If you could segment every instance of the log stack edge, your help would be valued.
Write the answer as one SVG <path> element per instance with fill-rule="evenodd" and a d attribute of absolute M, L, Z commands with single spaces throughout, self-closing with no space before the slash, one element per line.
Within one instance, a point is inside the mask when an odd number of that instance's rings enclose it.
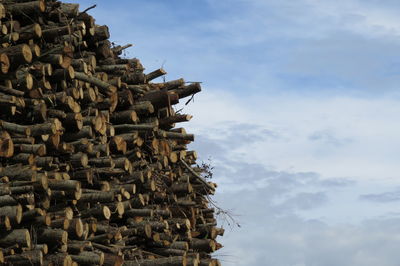
<path fill-rule="evenodd" d="M 218 228 L 214 209 L 210 205 L 210 196 L 215 193 L 216 184 L 202 178 L 195 151 L 188 150 L 187 146 L 195 138 L 178 125 L 191 119 L 190 115 L 175 112 L 173 106 L 183 99 L 201 91 L 200 83 L 188 83 L 181 79 L 157 83 L 152 81 L 166 74 L 163 68 L 146 73 L 138 58 L 128 59 L 120 56 L 129 45 L 117 46 L 110 42 L 108 26 L 98 26 L 93 17 L 79 10 L 79 5 L 54 1 L 1 0 L 0 5 L 0 230 L 0 265 L 143 265 L 190 265 L 215 266 L 221 263 L 210 254 L 222 247 L 215 239 L 224 234 L 224 229 Z"/>

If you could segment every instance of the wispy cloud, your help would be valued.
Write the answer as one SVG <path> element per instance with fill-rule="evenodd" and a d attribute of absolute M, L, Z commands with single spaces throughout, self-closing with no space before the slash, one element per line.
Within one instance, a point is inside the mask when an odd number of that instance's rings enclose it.
<path fill-rule="evenodd" d="M 365 200 L 376 202 L 384 203 L 391 202 L 400 201 L 400 188 L 396 188 L 398 189 L 386 192 L 374 194 L 364 194 L 360 196 L 360 199 Z"/>

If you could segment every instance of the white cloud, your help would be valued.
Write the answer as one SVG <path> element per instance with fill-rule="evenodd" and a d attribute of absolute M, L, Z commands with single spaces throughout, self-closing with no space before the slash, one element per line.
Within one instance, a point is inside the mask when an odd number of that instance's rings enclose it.
<path fill-rule="evenodd" d="M 326 177 L 348 177 L 360 180 L 372 179 L 398 183 L 400 170 L 398 151 L 400 147 L 400 126 L 397 122 L 400 112 L 400 105 L 398 100 L 388 97 L 363 99 L 352 97 L 308 97 L 297 95 L 260 95 L 260 97 L 236 97 L 225 91 L 213 91 L 209 90 L 196 97 L 196 101 L 190 104 L 185 111 L 194 114 L 194 118 L 188 126 L 194 133 L 201 134 L 216 140 L 229 139 L 232 143 L 237 137 L 238 131 L 228 126 L 227 121 L 233 121 L 237 124 L 244 124 L 246 134 L 251 134 L 252 139 L 231 146 L 231 156 L 247 162 L 261 163 L 279 170 L 284 170 L 300 172 L 315 171 Z M 314 137 L 322 132 L 330 138 L 330 142 L 324 139 Z M 276 136 L 266 138 L 262 130 L 268 130 Z M 251 124 L 259 126 L 253 134 Z"/>

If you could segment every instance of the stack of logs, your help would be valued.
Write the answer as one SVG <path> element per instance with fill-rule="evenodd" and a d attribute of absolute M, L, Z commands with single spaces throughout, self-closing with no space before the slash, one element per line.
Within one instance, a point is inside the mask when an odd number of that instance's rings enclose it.
<path fill-rule="evenodd" d="M 51 1 L 1 0 L 0 5 L 1 31 L 0 72 L 0 264 L 8 265 L 221 265 L 209 254 L 222 247 L 215 239 L 225 231 L 216 226 L 215 209 L 210 206 L 209 195 L 214 194 L 216 184 L 206 181 L 201 175 L 202 169 L 196 165 L 196 152 L 187 150 L 187 145 L 195 139 L 182 128 L 175 128 L 176 123 L 189 121 L 192 116 L 176 113 L 172 107 L 181 99 L 201 91 L 200 83 L 187 83 L 182 79 L 159 83 L 150 81 L 167 74 L 162 68 L 146 74 L 138 59 L 126 59 L 119 56 L 128 46 L 114 46 L 109 40 L 108 26 L 97 26 L 93 17 L 79 10 L 79 5 Z"/>

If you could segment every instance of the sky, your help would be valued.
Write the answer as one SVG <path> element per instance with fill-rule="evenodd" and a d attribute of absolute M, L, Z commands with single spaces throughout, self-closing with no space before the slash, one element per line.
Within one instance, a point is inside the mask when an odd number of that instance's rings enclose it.
<path fill-rule="evenodd" d="M 202 82 L 203 91 L 188 105 L 181 104 L 182 112 L 194 115 L 192 122 L 182 125 L 197 137 L 190 147 L 199 153 L 201 161 L 210 162 L 215 167 L 213 181 L 219 184 L 214 199 L 218 205 L 233 214 L 234 222 L 221 216 L 220 222 L 226 229 L 226 235 L 218 240 L 225 246 L 214 255 L 226 266 L 264 265 L 279 266 L 398 266 L 400 262 L 400 163 L 400 53 L 400 1 L 380 0 L 295 0 L 289 1 L 267 0 L 137 0 L 103 1 L 79 0 L 82 10 L 94 4 L 99 5 L 90 12 L 99 24 L 110 26 L 111 40 L 118 44 L 135 44 L 125 52 L 125 57 L 138 57 L 148 73 L 162 66 L 167 72 L 166 81 L 183 77 L 187 81 Z"/>

